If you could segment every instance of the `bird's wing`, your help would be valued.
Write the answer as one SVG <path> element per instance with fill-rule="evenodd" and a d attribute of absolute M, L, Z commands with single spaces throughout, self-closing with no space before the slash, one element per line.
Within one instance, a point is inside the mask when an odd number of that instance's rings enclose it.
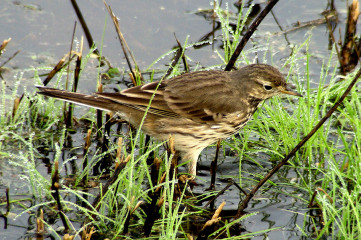
<path fill-rule="evenodd" d="M 124 105 L 130 108 L 145 112 L 148 108 L 148 113 L 149 113 L 165 117 L 177 118 L 180 117 L 178 114 L 171 110 L 167 104 L 164 99 L 164 95 L 165 83 L 153 82 L 147 84 L 126 89 L 118 93 L 96 93 L 96 95 L 113 101 L 114 102 Z M 149 109 L 148 107 L 149 103 L 150 105 Z"/>
<path fill-rule="evenodd" d="M 228 72 L 218 71 L 202 71 L 200 72 L 194 72 L 190 74 L 178 76 L 178 77 L 166 81 L 166 86 L 164 92 L 164 98 L 170 108 L 179 115 L 186 117 L 198 122 L 204 122 L 212 124 L 216 122 L 222 121 L 226 114 L 242 110 L 242 107 L 240 101 L 239 90 L 234 86 Z"/>

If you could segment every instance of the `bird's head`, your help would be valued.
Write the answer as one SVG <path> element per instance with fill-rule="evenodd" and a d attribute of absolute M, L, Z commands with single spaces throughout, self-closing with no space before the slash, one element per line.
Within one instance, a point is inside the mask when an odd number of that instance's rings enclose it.
<path fill-rule="evenodd" d="M 295 91 L 291 89 L 290 85 L 287 84 L 282 74 L 275 68 L 269 65 L 263 64 L 251 64 L 253 65 L 248 65 L 238 70 L 233 72 L 234 79 L 240 83 L 239 86 L 245 89 L 239 89 L 242 91 L 247 91 L 248 95 L 256 98 L 265 100 L 269 98 L 277 95 L 286 94 L 295 96 L 302 97 L 302 95 Z"/>

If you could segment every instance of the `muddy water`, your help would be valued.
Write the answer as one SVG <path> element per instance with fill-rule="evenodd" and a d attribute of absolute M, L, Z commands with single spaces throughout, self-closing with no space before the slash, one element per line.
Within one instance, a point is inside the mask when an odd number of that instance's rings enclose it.
<path fill-rule="evenodd" d="M 5 65 L 6 70 L 2 75 L 6 83 L 5 91 L 10 93 L 16 78 L 22 76 L 20 92 L 25 88 L 33 92 L 33 68 L 44 67 L 50 68 L 68 51 L 74 24 L 77 19 L 69 1 L 45 1 L 35 0 L 30 3 L 26 1 L 5 1 L 1 3 L 0 16 L 1 27 L 0 41 L 11 37 L 12 41 L 0 60 L 0 64 L 18 50 L 22 51 L 11 61 Z M 211 8 L 209 1 L 173 0 L 151 1 L 130 0 L 126 1 L 107 1 L 119 19 L 121 29 L 141 69 L 145 69 L 160 56 L 176 46 L 174 32 L 182 44 L 188 36 L 188 43 L 197 42 L 212 30 L 212 23 L 208 15 L 199 10 Z M 298 0 L 279 1 L 273 11 L 273 15 L 268 15 L 253 38 L 254 43 L 249 43 L 245 50 L 252 48 L 253 44 L 268 45 L 272 50 L 273 56 L 261 49 L 257 52 L 249 55 L 252 60 L 256 58 L 265 59 L 276 66 L 281 65 L 292 52 L 292 47 L 301 44 L 310 36 L 309 46 L 312 80 L 316 85 L 322 63 L 327 61 L 330 53 L 327 26 L 324 24 L 302 28 L 283 34 L 282 31 L 292 29 L 297 22 L 304 22 L 324 18 L 320 13 L 326 9 L 327 1 L 304 0 L 301 6 Z M 296 198 L 275 192 L 269 191 L 264 195 L 256 196 L 248 208 L 260 212 L 245 221 L 246 232 L 254 232 L 268 228 L 281 227 L 279 230 L 270 232 L 267 236 L 271 239 L 299 239 L 301 235 L 296 226 L 303 226 L 305 203 Z M 127 71 L 126 63 L 110 19 L 101 1 L 89 0 L 78 3 L 96 42 L 101 44 L 104 31 L 103 53 L 114 66 Z M 13 199 L 27 193 L 27 188 L 19 177 L 19 172 L 0 157 L 0 197 L 4 196 L 5 188 L 10 186 Z M 198 64 L 204 68 L 221 62 L 214 50 L 221 51 L 222 41 L 218 38 L 213 45 L 195 49 L 191 48 L 187 49 L 187 54 L 191 59 L 190 64 L 193 68 Z M 17 239 L 25 236 L 34 219 L 30 219 L 26 213 L 15 220 L 8 218 L 7 229 L 3 229 L 4 219 L 0 218 L 0 239 Z M 219 190 L 227 184 L 227 178 L 238 174 L 238 158 L 233 156 L 221 157 L 216 188 Z M 210 148 L 202 154 L 199 176 L 204 179 L 194 191 L 202 191 L 207 187 L 210 180 L 207 169 L 214 154 L 214 149 Z M 90 84 L 80 84 L 80 91 L 91 92 L 95 90 L 97 70 L 93 70 L 98 62 L 90 60 L 90 70 L 83 74 L 81 80 Z M 225 210 L 235 210 L 239 201 L 239 191 L 232 186 L 216 203 L 217 206 L 223 198 L 227 199 Z M 340 15 L 338 25 L 342 32 L 345 26 L 346 10 L 344 1 L 335 1 L 336 7 Z M 152 69 L 167 69 L 164 65 L 170 62 L 169 56 L 154 65 Z M 37 165 L 44 176 L 48 176 L 49 170 L 45 162 L 39 161 Z M 223 5 L 228 4 L 229 10 L 235 13 L 238 11 L 233 2 L 223 1 Z M 78 23 L 75 36 L 79 40 L 83 33 Z M 288 190 L 293 194 L 303 197 L 303 192 L 293 189 Z M 83 133 L 76 137 L 78 145 L 82 144 Z M 246 172 L 252 172 L 252 164 L 244 165 Z M 254 3 L 264 7 L 264 1 L 252 1 Z M 289 171 L 287 176 L 291 179 L 295 173 Z M 217 30 L 214 36 L 219 36 L 222 30 Z M 285 181 L 276 177 L 273 181 Z M 265 239 L 263 236 L 253 239 Z M 304 70 L 301 65 L 300 72 Z"/>

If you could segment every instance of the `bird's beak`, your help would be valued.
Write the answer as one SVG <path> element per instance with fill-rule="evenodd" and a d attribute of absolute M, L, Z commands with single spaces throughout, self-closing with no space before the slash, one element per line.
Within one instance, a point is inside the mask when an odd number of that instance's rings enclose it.
<path fill-rule="evenodd" d="M 292 95 L 300 97 L 301 97 L 303 96 L 299 93 L 293 90 L 288 86 L 286 86 L 286 88 L 280 90 L 281 93 L 285 94 Z"/>

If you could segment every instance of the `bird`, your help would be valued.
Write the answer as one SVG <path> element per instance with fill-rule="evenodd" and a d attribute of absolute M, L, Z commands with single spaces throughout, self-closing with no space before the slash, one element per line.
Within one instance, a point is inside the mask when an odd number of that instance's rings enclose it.
<path fill-rule="evenodd" d="M 186 163 L 189 176 L 193 180 L 196 176 L 197 161 L 202 150 L 208 146 L 215 143 L 220 139 L 225 139 L 242 129 L 251 118 L 262 102 L 274 96 L 285 94 L 301 97 L 303 96 L 292 89 L 278 69 L 266 64 L 250 64 L 233 71 L 210 70 L 190 72 L 171 78 L 144 84 L 113 93 L 101 92 L 90 95 L 55 89 L 41 86 L 37 86 L 39 94 L 61 100 L 115 113 L 136 128 L 140 127 L 143 132 L 161 141 L 167 141 L 171 135 L 174 142 L 174 148 L 182 161 Z M 144 116 L 144 122 L 141 124 Z"/>

